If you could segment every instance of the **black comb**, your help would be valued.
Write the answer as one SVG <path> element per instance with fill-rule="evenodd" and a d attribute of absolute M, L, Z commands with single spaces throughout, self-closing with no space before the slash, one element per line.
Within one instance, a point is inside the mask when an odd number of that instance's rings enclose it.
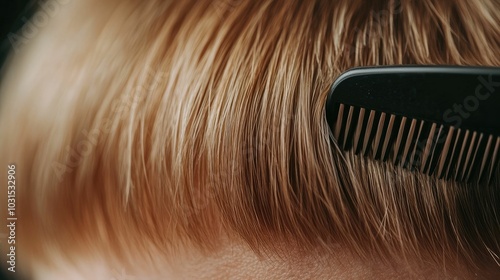
<path fill-rule="evenodd" d="M 491 183 L 497 175 L 500 150 L 500 68 L 485 67 L 433 66 L 388 66 L 378 67 L 354 68 L 342 74 L 332 85 L 328 98 L 326 108 L 327 119 L 334 139 L 341 148 L 379 160 L 386 161 L 442 179 L 463 182 Z"/>

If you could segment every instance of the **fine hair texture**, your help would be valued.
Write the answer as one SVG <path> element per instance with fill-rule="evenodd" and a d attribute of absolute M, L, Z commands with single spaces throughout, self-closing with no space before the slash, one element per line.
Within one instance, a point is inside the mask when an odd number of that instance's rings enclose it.
<path fill-rule="evenodd" d="M 335 254 L 334 244 L 340 244 L 362 258 L 380 258 L 386 261 L 422 259 L 430 265 L 452 270 L 461 266 L 474 273 L 498 273 L 500 258 L 500 182 L 494 181 L 492 185 L 468 185 L 445 181 L 341 151 L 331 138 L 325 115 L 325 104 L 330 84 L 350 67 L 403 64 L 434 64 L 500 66 L 500 3 L 496 0 L 472 1 L 468 0 L 376 1 L 346 0 L 206 1 L 69 1 L 14 54 L 2 79 L 0 111 L 0 163 L 17 165 L 17 182 L 19 256 L 27 263 L 49 262 L 55 254 L 71 258 L 97 253 L 126 262 L 149 256 L 154 248 L 166 254 L 188 243 L 205 252 L 216 249 L 222 236 L 243 239 L 255 252 L 287 255 L 274 245 L 277 241 Z M 6 172 L 1 173 L 2 182 L 6 182 Z M 7 201 L 3 190 L 0 199 Z"/>

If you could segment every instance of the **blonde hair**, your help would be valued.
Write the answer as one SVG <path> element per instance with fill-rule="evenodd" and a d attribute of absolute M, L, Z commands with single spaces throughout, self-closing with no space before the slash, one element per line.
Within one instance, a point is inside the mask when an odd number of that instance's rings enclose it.
<path fill-rule="evenodd" d="M 500 248 L 500 184 L 496 180 L 493 186 L 468 186 L 441 180 L 343 152 L 330 139 L 324 108 L 329 86 L 340 73 L 354 66 L 412 64 L 500 65 L 500 6 L 497 0 L 351 1 L 223 1 L 76 1 L 67 3 L 12 61 L 3 82 L 0 118 L 1 166 L 8 162 L 17 164 L 19 222 L 18 235 L 21 257 L 28 263 L 50 261 L 53 252 L 69 257 L 97 252 L 127 261 L 150 254 L 152 245 L 165 253 L 188 243 L 207 251 L 217 248 L 222 235 L 241 238 L 257 252 L 275 252 L 275 240 L 334 253 L 331 244 L 342 244 L 361 257 L 380 257 L 388 261 L 421 257 L 439 267 L 464 266 L 471 271 L 498 271 Z"/>

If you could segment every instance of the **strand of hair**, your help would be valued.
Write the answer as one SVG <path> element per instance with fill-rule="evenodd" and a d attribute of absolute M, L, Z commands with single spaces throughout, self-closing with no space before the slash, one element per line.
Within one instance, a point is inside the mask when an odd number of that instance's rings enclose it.
<path fill-rule="evenodd" d="M 381 113 L 381 115 L 378 123 L 377 130 L 373 147 L 373 158 L 377 158 L 378 153 L 382 136 L 384 126 L 385 126 L 386 113 Z"/>
<path fill-rule="evenodd" d="M 468 169 L 467 174 L 465 181 L 469 181 L 471 174 L 474 169 L 474 165 L 475 165 L 478 152 L 482 144 L 484 135 L 485 134 L 481 133 L 479 135 L 479 139 L 476 145 L 475 149 L 470 165 Z"/>
<path fill-rule="evenodd" d="M 336 122 L 334 133 L 334 136 L 339 142 L 341 129 L 342 127 L 342 123 L 344 111 L 344 104 L 340 104 L 338 111 L 338 116 Z M 341 145 L 341 143 L 337 143 L 340 145 Z"/>
<path fill-rule="evenodd" d="M 420 170 L 423 174 L 424 173 L 426 172 L 424 171 L 427 165 L 429 155 L 431 151 L 432 144 L 436 128 L 437 125 L 434 122 L 431 127 L 431 130 L 427 139 L 426 142 L 425 148 L 423 153 L 421 167 L 420 166 Z"/>
<path fill-rule="evenodd" d="M 351 123 L 353 118 L 354 108 L 353 106 L 349 106 L 349 109 L 347 121 L 345 131 L 343 143 L 344 149 L 347 149 L 348 137 L 352 127 Z"/>
<path fill-rule="evenodd" d="M 355 132 L 354 137 L 354 145 L 353 149 L 355 153 L 357 153 L 359 149 L 361 134 L 363 128 L 363 124 L 365 113 L 365 109 L 363 108 L 361 108 L 359 114 L 358 122 L 357 123 Z"/>
<path fill-rule="evenodd" d="M 376 112 L 372 110 L 370 112 L 368 121 L 367 126 L 365 140 L 364 138 L 362 152 L 363 156 L 366 156 L 368 152 L 369 145 L 368 145 L 371 138 L 373 126 L 374 121 Z"/>
<path fill-rule="evenodd" d="M 483 176 L 486 165 L 489 159 L 491 147 L 492 147 L 493 137 L 493 135 L 489 135 L 486 146 L 483 156 L 478 177 L 478 180 L 481 180 Z"/>
<path fill-rule="evenodd" d="M 397 164 L 398 157 L 399 155 L 399 150 L 403 139 L 404 130 L 407 119 L 407 117 L 403 117 L 400 124 L 398 134 L 396 140 L 394 152 L 393 157 L 393 164 Z"/>
<path fill-rule="evenodd" d="M 415 134 L 417 122 L 416 118 L 411 121 L 408 139 L 408 141 L 406 141 L 406 145 L 405 145 L 401 162 L 401 166 L 405 166 L 408 155 L 410 148 L 413 143 L 413 139 Z"/>
<path fill-rule="evenodd" d="M 449 131 L 446 139 L 445 142 L 441 156 L 439 160 L 438 168 L 438 172 L 437 173 L 439 178 L 442 178 L 445 165 L 446 162 L 449 154 L 449 150 L 451 145 L 452 140 L 454 136 L 454 127 L 451 127 Z"/>
<path fill-rule="evenodd" d="M 430 152 L 430 156 L 426 172 L 428 175 L 432 175 L 435 169 L 435 164 L 434 164 L 438 158 L 439 157 L 435 156 L 436 152 L 440 150 L 441 145 L 440 138 L 441 140 L 441 135 L 443 135 L 447 132 L 444 131 L 444 127 L 445 126 L 441 125 L 438 130 L 437 135 L 435 138 L 433 138 L 432 144 Z"/>
<path fill-rule="evenodd" d="M 456 155 L 458 151 L 457 149 L 462 130 L 459 128 L 457 130 L 454 143 L 450 158 L 448 166 L 446 172 L 445 178 L 448 179 L 450 178 L 450 171 L 452 166 L 455 165 L 455 161 L 454 160 Z M 452 128 L 454 129 L 453 126 Z"/>
<path fill-rule="evenodd" d="M 412 170 L 419 167 L 421 161 L 421 157 L 419 154 L 418 161 L 418 162 L 415 161 L 415 157 L 417 154 L 419 146 L 419 140 L 421 137 L 423 129 L 426 123 L 424 122 L 426 121 L 421 121 L 420 124 L 419 130 L 417 135 L 416 140 L 411 157 L 409 163 L 410 161 L 410 166 Z"/>
<path fill-rule="evenodd" d="M 465 162 L 463 166 L 462 173 L 460 177 L 460 181 L 463 181 L 465 177 L 468 167 L 472 153 L 473 148 L 474 148 L 477 136 L 477 132 L 475 130 L 472 134 L 472 137 L 471 142 L 467 151 Z"/>
<path fill-rule="evenodd" d="M 491 164 L 488 177 L 488 184 L 491 182 L 494 170 L 496 166 L 498 160 L 497 156 L 498 157 L 500 146 L 500 137 L 497 137 L 494 152 L 493 152 Z"/>
<path fill-rule="evenodd" d="M 382 161 L 385 161 L 386 159 L 387 152 L 392 133 L 393 128 L 395 120 L 395 115 L 391 115 L 389 121 L 388 127 L 387 130 L 383 144 L 381 158 Z"/>
<path fill-rule="evenodd" d="M 461 147 L 457 163 L 454 176 L 454 180 L 456 180 L 458 179 L 458 175 L 460 172 L 462 160 L 463 154 L 464 156 L 464 151 L 467 144 L 470 133 L 467 129 L 465 132 L 463 143 L 462 141 L 461 146 Z"/>

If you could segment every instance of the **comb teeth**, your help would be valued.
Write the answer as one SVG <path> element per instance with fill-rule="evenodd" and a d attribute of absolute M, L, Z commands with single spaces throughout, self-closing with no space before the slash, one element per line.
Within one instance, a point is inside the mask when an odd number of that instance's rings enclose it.
<path fill-rule="evenodd" d="M 484 182 L 489 185 L 497 171 L 500 149 L 500 137 L 489 134 L 410 118 L 343 104 L 336 104 L 337 115 L 332 130 L 339 146 L 345 150 L 353 150 L 355 154 L 360 154 L 378 160 L 387 161 L 411 170 L 416 170 L 425 174 L 435 176 L 440 179 L 453 180 L 460 182 Z"/>

